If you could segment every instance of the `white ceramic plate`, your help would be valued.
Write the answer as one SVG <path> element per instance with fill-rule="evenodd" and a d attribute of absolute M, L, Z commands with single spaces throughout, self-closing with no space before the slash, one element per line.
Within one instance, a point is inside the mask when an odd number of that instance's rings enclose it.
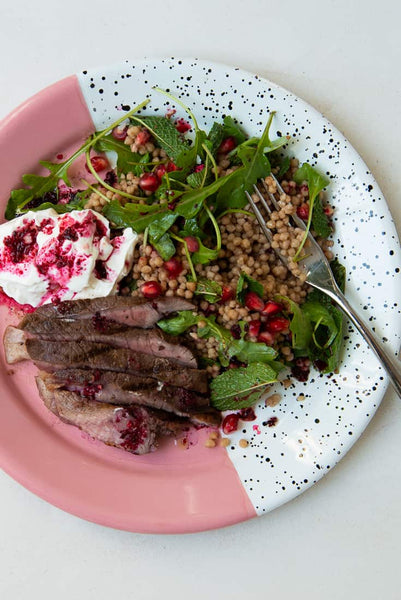
<path fill-rule="evenodd" d="M 395 352 L 400 344 L 401 321 L 398 301 L 400 289 L 399 277 L 400 249 L 393 222 L 379 188 L 363 161 L 342 135 L 321 115 L 303 101 L 275 84 L 250 73 L 223 65 L 189 59 L 125 61 L 120 64 L 96 70 L 85 70 L 77 76 L 80 89 L 96 129 L 105 127 L 148 96 L 152 99 L 145 112 L 163 114 L 173 103 L 152 89 L 155 85 L 169 91 L 184 102 L 195 114 L 201 127 L 209 128 L 214 121 L 228 114 L 237 119 L 250 135 L 260 135 L 271 111 L 276 111 L 271 136 L 291 136 L 286 153 L 315 165 L 332 179 L 327 194 L 335 210 L 334 252 L 347 269 L 347 297 Z M 191 531 L 221 526 L 268 512 L 299 494 L 318 480 L 341 459 L 362 433 L 377 409 L 387 387 L 387 378 L 373 354 L 352 327 L 347 326 L 342 363 L 338 374 L 327 376 L 312 372 L 308 383 L 296 383 L 286 390 L 278 383 L 276 389 L 284 398 L 275 409 L 261 405 L 256 409 L 257 421 L 244 423 L 243 429 L 230 436 L 232 443 L 227 450 L 228 464 L 236 470 L 236 480 L 243 491 L 247 507 L 232 511 L 219 505 L 224 497 L 216 493 L 218 507 L 202 503 L 199 488 L 191 487 L 192 475 L 180 483 L 183 494 L 188 496 L 175 515 L 151 503 L 146 511 L 146 493 L 139 509 L 125 510 L 123 518 L 117 519 L 115 506 L 106 491 L 102 502 L 95 501 L 89 492 L 74 490 L 75 500 L 66 501 L 67 489 L 55 491 L 50 475 L 41 473 L 29 480 L 21 475 L 23 458 L 4 467 L 26 485 L 55 504 L 93 521 L 136 531 Z M 176 466 L 174 454 L 167 450 L 163 475 L 150 460 L 147 474 L 141 470 L 146 460 L 109 449 L 101 449 L 76 435 L 70 427 L 62 425 L 58 430 L 61 436 L 73 439 L 81 454 L 95 455 L 111 477 L 123 465 L 122 478 L 132 477 L 137 490 L 150 473 L 157 487 Z M 196 475 L 205 468 L 193 448 L 177 460 L 186 473 Z M 244 450 L 238 444 L 239 438 L 246 438 L 250 445 Z M 273 415 L 278 418 L 276 426 L 271 428 L 266 424 Z M 212 450 L 206 460 L 213 477 Z M 176 106 L 178 118 L 186 114 Z M 208 486 L 207 475 L 201 486 Z M 216 465 L 220 456 L 220 449 L 216 454 Z M 163 462 L 163 449 L 159 461 Z"/>

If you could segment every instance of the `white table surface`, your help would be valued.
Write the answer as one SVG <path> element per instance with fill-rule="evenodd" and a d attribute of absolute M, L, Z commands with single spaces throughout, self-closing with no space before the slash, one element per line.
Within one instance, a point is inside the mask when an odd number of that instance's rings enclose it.
<path fill-rule="evenodd" d="M 401 402 L 390 389 L 369 428 L 350 452 L 329 475 L 297 499 L 262 518 L 222 530 L 182 536 L 138 535 L 104 528 L 73 517 L 39 499 L 1 472 L 0 477 L 0 596 L 1 600 L 134 598 L 140 600 L 159 598 L 221 599 L 268 598 L 395 600 L 401 598 L 399 574 L 401 551 Z M 151 3 L 119 0 L 97 2 L 45 0 L 3 0 L 0 9 L 0 118 L 43 87 L 82 68 L 111 63 L 127 57 L 160 56 L 195 56 L 246 68 L 283 85 L 315 106 L 345 134 L 370 167 L 383 191 L 398 227 L 401 223 L 400 192 L 401 82 L 400 78 L 401 46 L 399 30 L 401 11 L 397 0 L 340 0 L 266 1 L 212 0 L 191 1 L 155 0 Z"/>

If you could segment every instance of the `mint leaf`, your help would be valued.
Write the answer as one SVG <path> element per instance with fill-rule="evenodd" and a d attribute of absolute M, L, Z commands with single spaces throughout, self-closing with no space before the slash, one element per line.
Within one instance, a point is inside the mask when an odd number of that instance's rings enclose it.
<path fill-rule="evenodd" d="M 211 303 L 216 303 L 221 299 L 222 295 L 222 286 L 218 282 L 210 280 L 203 277 L 199 277 L 197 282 L 197 286 L 195 292 L 196 295 L 202 295 L 204 299 Z"/>
<path fill-rule="evenodd" d="M 246 408 L 253 405 L 258 401 L 268 385 L 277 380 L 276 371 L 267 364 L 259 363 L 254 363 L 247 366 L 228 370 L 218 376 L 212 380 L 210 385 L 211 391 L 211 404 L 217 409 L 222 411 Z"/>
<path fill-rule="evenodd" d="M 221 144 L 225 136 L 224 126 L 219 123 L 214 122 L 212 127 L 209 133 L 207 138 L 210 143 L 210 151 L 215 158 L 217 151 Z"/>
<path fill-rule="evenodd" d="M 170 118 L 158 116 L 142 116 L 140 117 L 132 117 L 131 120 L 144 126 L 152 133 L 158 144 L 177 165 L 177 166 L 181 166 L 185 156 L 191 149 L 187 141 L 182 138 Z"/>
<path fill-rule="evenodd" d="M 334 276 L 336 282 L 343 294 L 345 290 L 346 272 L 345 267 L 341 264 L 337 258 L 335 258 L 330 262 L 330 266 Z"/>
<path fill-rule="evenodd" d="M 205 176 L 203 171 L 197 171 L 199 172 L 191 173 L 187 178 L 187 183 L 193 188 L 198 188 L 202 186 L 204 177 Z"/>
<path fill-rule="evenodd" d="M 272 347 L 268 346 L 264 343 L 254 342 L 250 342 L 242 340 L 235 340 L 242 343 L 238 345 L 237 351 L 235 353 L 236 358 L 241 362 L 250 363 L 259 362 L 268 363 L 272 363 L 277 356 L 277 352 Z"/>
<path fill-rule="evenodd" d="M 283 160 L 280 166 L 279 170 L 277 174 L 277 179 L 279 180 L 286 174 L 290 167 L 290 159 L 287 155 Z"/>
<path fill-rule="evenodd" d="M 236 292 L 236 298 L 240 304 L 244 304 L 245 300 L 246 293 L 251 291 L 255 293 L 263 299 L 264 291 L 263 285 L 259 282 L 255 280 L 245 273 L 241 272 L 238 282 Z"/>
<path fill-rule="evenodd" d="M 321 198 L 317 198 L 314 205 L 312 219 L 312 228 L 317 236 L 325 237 L 326 238 L 332 233 L 332 229 L 330 225 L 330 222 L 328 217 L 324 211 L 323 205 L 320 199 Z"/>

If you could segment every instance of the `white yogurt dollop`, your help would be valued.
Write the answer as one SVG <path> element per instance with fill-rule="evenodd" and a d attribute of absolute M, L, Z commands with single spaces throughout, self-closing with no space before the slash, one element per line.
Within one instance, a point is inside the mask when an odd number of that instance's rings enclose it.
<path fill-rule="evenodd" d="M 117 284 L 132 268 L 134 249 L 139 236 L 130 228 L 126 228 L 121 235 L 110 239 L 109 223 L 105 217 L 91 210 L 73 211 L 60 216 L 53 208 L 40 211 L 27 213 L 0 225 L 0 285 L 6 294 L 21 304 L 27 304 L 36 307 L 50 302 L 99 297 L 106 296 L 117 291 Z"/>

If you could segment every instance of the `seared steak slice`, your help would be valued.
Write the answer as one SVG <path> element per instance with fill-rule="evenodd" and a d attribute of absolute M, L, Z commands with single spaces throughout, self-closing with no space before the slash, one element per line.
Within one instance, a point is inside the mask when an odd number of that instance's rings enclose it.
<path fill-rule="evenodd" d="M 25 316 L 20 325 L 24 328 L 28 321 L 34 317 L 64 319 L 89 319 L 98 313 L 103 317 L 134 327 L 149 328 L 164 316 L 180 310 L 191 310 L 195 307 L 186 300 L 176 297 L 166 297 L 149 301 L 143 298 L 137 298 L 130 296 L 108 296 L 103 298 L 87 299 L 62 302 L 56 305 L 48 304 L 37 308 L 35 312 Z"/>
<path fill-rule="evenodd" d="M 79 341 L 83 340 L 107 344 L 113 347 L 120 347 L 164 358 L 169 358 L 182 364 L 196 368 L 198 365 L 195 357 L 190 349 L 185 346 L 179 345 L 177 339 L 162 332 L 159 328 L 145 329 L 130 327 L 102 317 L 97 314 L 92 319 L 78 320 L 70 320 L 33 318 L 25 321 L 23 328 L 28 337 L 36 337 L 40 339 L 56 341 Z"/>
<path fill-rule="evenodd" d="M 77 368 L 85 368 L 105 370 L 136 375 L 145 375 L 171 385 L 199 392 L 204 394 L 208 392 L 207 371 L 182 366 L 175 362 L 166 358 L 160 358 L 120 348 L 111 348 L 107 345 L 88 342 L 70 342 L 64 345 L 57 342 L 34 339 L 27 339 L 26 344 L 27 354 L 41 369 L 48 371 L 54 371 L 64 367 Z"/>
<path fill-rule="evenodd" d="M 8 364 L 13 364 L 30 358 L 26 346 L 26 334 L 22 330 L 12 326 L 7 326 L 4 333 L 3 340 L 6 360 Z"/>
<path fill-rule="evenodd" d="M 46 407 L 66 423 L 76 426 L 94 438 L 106 444 L 120 448 L 135 454 L 144 454 L 154 450 L 157 443 L 158 434 L 176 434 L 181 424 L 173 423 L 161 416 L 157 412 L 138 406 L 124 407 L 82 399 L 79 395 L 69 391 L 57 389 L 47 384 L 46 380 L 38 375 L 36 382 L 41 397 Z"/>
<path fill-rule="evenodd" d="M 193 422 L 211 425 L 219 425 L 221 420 L 221 414 L 210 406 L 208 397 L 199 395 L 189 390 L 164 384 L 154 379 L 122 373 L 115 373 L 108 371 L 77 369 L 62 369 L 48 375 L 46 382 L 52 383 L 61 388 L 78 393 L 82 396 L 100 402 L 123 405 L 135 404 L 163 410 L 183 417 L 187 417 Z"/>

